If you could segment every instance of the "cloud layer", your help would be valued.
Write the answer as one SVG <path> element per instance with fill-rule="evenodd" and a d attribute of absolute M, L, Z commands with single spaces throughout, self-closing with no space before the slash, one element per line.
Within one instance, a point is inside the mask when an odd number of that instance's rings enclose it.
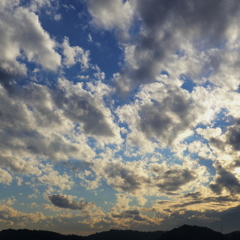
<path fill-rule="evenodd" d="M 0 211 L 0 221 L 4 228 L 13 227 L 41 228 L 69 233 L 87 234 L 112 228 L 150 230 L 168 229 L 186 223 L 204 225 L 218 230 L 219 224 L 227 226 L 225 231 L 238 230 L 239 222 L 234 220 L 239 212 L 240 176 L 240 134 L 239 55 L 240 49 L 239 4 L 237 0 L 199 1 L 189 0 L 177 1 L 137 0 L 90 0 L 64 4 L 57 0 L 41 0 L 25 1 L 11 0 L 0 2 L 0 160 L 0 183 L 2 187 Z"/>

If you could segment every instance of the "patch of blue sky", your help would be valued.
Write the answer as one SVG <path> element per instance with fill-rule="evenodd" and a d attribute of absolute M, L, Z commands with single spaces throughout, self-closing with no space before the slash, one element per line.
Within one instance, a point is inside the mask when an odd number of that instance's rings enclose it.
<path fill-rule="evenodd" d="M 23 180 L 24 180 L 21 186 L 17 185 L 17 182 L 13 180 L 12 184 L 11 182 L 11 187 L 4 186 L 0 184 L 1 190 L 0 197 L 2 202 L 7 199 L 10 198 L 11 198 L 14 196 L 18 200 L 14 202 L 13 206 L 18 206 L 22 203 L 26 204 L 25 205 L 32 202 L 36 200 L 36 198 L 33 199 L 27 197 L 30 196 L 28 195 L 35 194 L 35 192 L 31 184 L 32 178 L 31 176 L 24 176 Z M 23 205 L 23 207 L 27 212 L 28 207 Z M 19 177 L 22 177 L 20 174 Z"/>
<path fill-rule="evenodd" d="M 114 34 L 110 32 L 103 32 L 103 34 L 99 35 L 99 34 L 95 36 L 96 35 L 92 34 L 92 37 L 95 43 L 92 44 L 90 49 L 89 47 L 90 53 L 91 63 L 94 65 L 98 65 L 100 69 L 104 72 L 106 77 L 105 81 L 109 84 L 109 80 L 113 77 L 113 74 L 119 72 L 121 68 L 119 61 L 123 61 L 123 51 L 119 48 L 118 43 L 114 37 Z M 100 44 L 96 44 L 96 42 L 98 43 Z"/>
<path fill-rule="evenodd" d="M 63 161 L 58 163 L 59 164 L 51 165 L 52 166 L 54 170 L 58 171 L 60 175 L 63 175 L 65 173 L 69 175 L 73 175 L 74 177 L 74 173 L 78 173 L 83 171 L 89 168 L 89 164 L 88 164 L 84 161 L 77 159 L 69 158 L 67 161 Z M 51 164 L 51 162 L 49 162 L 47 163 Z"/>
<path fill-rule="evenodd" d="M 128 44 L 132 44 L 134 45 L 138 39 L 141 33 L 142 23 L 143 23 L 141 19 L 137 18 L 136 17 L 134 22 L 133 20 L 133 24 L 130 27 L 129 31 L 129 35 L 132 37 L 129 39 L 128 40 Z"/>
<path fill-rule="evenodd" d="M 220 112 L 216 115 L 216 117 L 213 122 L 213 126 L 211 127 L 216 128 L 218 127 L 221 128 L 222 132 L 225 133 L 227 129 L 227 127 L 233 125 L 235 120 L 234 120 L 233 116 L 232 116 L 228 114 L 228 110 L 224 108 L 222 108 Z"/>
<path fill-rule="evenodd" d="M 103 180 L 101 181 L 101 185 L 98 189 L 90 190 L 86 191 L 88 192 L 84 192 L 84 197 L 85 201 L 87 201 L 91 202 L 94 198 L 94 204 L 95 202 L 96 206 L 100 207 L 105 211 L 107 212 L 112 210 L 113 205 L 115 205 L 116 201 L 116 194 L 120 193 L 114 189 L 110 186 Z"/>
<path fill-rule="evenodd" d="M 82 4 L 74 2 L 75 11 L 74 9 L 67 10 L 67 9 L 63 7 L 61 8 L 59 13 L 61 13 L 62 19 L 57 21 L 50 18 L 46 17 L 46 15 L 40 15 L 41 23 L 43 27 L 47 32 L 51 32 L 51 34 L 57 42 L 62 43 L 65 37 L 69 37 L 69 43 L 71 47 L 78 46 L 86 50 L 90 50 L 90 57 L 92 66 L 98 65 L 105 74 L 108 82 L 112 75 L 120 70 L 119 61 L 121 58 L 123 52 L 119 47 L 118 42 L 113 32 L 105 31 L 101 31 L 101 34 L 99 34 L 99 30 L 95 29 L 93 26 L 89 25 L 90 17 L 86 9 L 85 10 L 86 6 Z M 79 64 L 76 66 L 69 68 L 71 69 L 66 69 L 66 77 L 73 81 L 76 76 L 82 71 L 78 68 Z M 74 11 L 80 14 L 69 14 L 69 11 Z M 91 35 L 92 41 L 89 40 L 89 35 Z M 66 5 L 69 5 L 69 2 L 66 2 Z M 66 17 L 67 21 L 64 21 Z"/>
<path fill-rule="evenodd" d="M 80 4 L 77 4 L 81 1 L 75 1 L 74 5 L 75 9 L 68 9 L 62 6 L 63 6 L 62 4 L 59 10 L 57 10 L 56 14 L 61 14 L 61 19 L 56 21 L 53 17 L 50 17 L 50 15 L 44 14 L 39 14 L 39 18 L 42 26 L 44 30 L 45 30 L 49 33 L 59 42 L 61 41 L 64 36 L 68 37 L 71 45 L 72 44 L 74 45 L 79 44 L 84 45 L 88 44 L 88 34 L 85 30 L 88 26 L 88 22 L 90 18 L 89 14 L 88 13 L 85 9 L 84 5 Z M 74 14 L 69 14 L 70 11 L 74 12 Z M 68 5 L 69 5 L 69 2 L 65 4 Z"/>
<path fill-rule="evenodd" d="M 199 140 L 199 135 L 194 134 L 190 136 L 188 136 L 188 137 L 184 139 L 183 143 L 188 144 L 197 140 Z"/>
<path fill-rule="evenodd" d="M 211 176 L 215 176 L 216 174 L 216 170 L 213 166 L 213 161 L 209 159 L 207 159 L 199 158 L 199 159 L 198 163 L 202 166 L 206 166 L 208 170 L 208 172 L 209 172 Z"/>
<path fill-rule="evenodd" d="M 218 43 L 214 45 L 214 48 L 221 49 L 225 48 L 227 43 L 228 43 L 228 40 L 224 39 L 223 41 Z"/>
<path fill-rule="evenodd" d="M 210 36 L 201 39 L 197 39 L 194 41 L 194 45 L 195 49 L 202 52 L 206 52 L 211 49 L 224 49 L 227 43 L 227 41 L 226 39 L 222 39 L 214 38 L 214 40 L 212 35 L 208 35 Z"/>
<path fill-rule="evenodd" d="M 197 84 L 193 82 L 191 78 L 187 77 L 185 74 L 181 74 L 179 78 L 179 79 L 183 81 L 183 83 L 181 87 L 182 88 L 190 92 L 191 93 L 197 85 Z"/>
<path fill-rule="evenodd" d="M 21 87 L 29 85 L 30 83 L 34 83 L 44 85 L 48 87 L 50 89 L 54 89 L 58 80 L 58 77 L 56 73 L 52 71 L 48 70 L 42 71 L 42 67 L 38 64 L 34 62 L 28 62 L 27 59 L 22 59 L 18 61 L 25 65 L 28 70 L 26 75 L 18 76 L 14 78 L 15 81 L 11 84 L 14 84 L 16 86 Z"/>
<path fill-rule="evenodd" d="M 205 79 L 203 83 L 202 82 L 201 86 L 209 90 L 212 90 L 216 88 L 217 86 L 213 83 L 206 79 Z"/>
<path fill-rule="evenodd" d="M 182 49 L 178 49 L 175 53 L 178 57 L 179 58 L 180 58 L 186 55 L 185 51 Z"/>
<path fill-rule="evenodd" d="M 87 138 L 87 143 L 90 148 L 94 149 L 97 151 L 98 151 L 102 149 L 97 150 L 99 149 L 98 148 L 96 149 L 97 145 L 97 143 L 98 143 L 96 139 L 90 136 Z M 101 151 L 99 152 L 95 152 L 97 153 L 101 153 Z"/>
<path fill-rule="evenodd" d="M 236 91 L 238 93 L 240 93 L 240 85 L 239 83 L 238 88 Z"/>
<path fill-rule="evenodd" d="M 121 159 L 122 157 L 122 160 L 127 162 L 138 161 L 142 160 L 143 158 L 142 154 L 139 154 L 139 148 L 137 147 L 131 147 L 133 148 L 129 149 L 131 151 L 127 151 L 127 154 L 126 151 L 128 149 L 122 149 L 119 151 L 115 153 L 114 158 L 118 158 Z"/>
<path fill-rule="evenodd" d="M 156 148 L 155 151 L 156 153 L 160 153 L 162 157 L 161 160 L 161 161 L 165 161 L 170 165 L 176 164 L 181 165 L 182 165 L 182 160 L 176 156 L 176 153 L 170 148 Z"/>
<path fill-rule="evenodd" d="M 169 75 L 168 71 L 164 70 L 163 69 L 160 73 L 160 75 L 165 75 L 169 77 L 170 77 L 170 73 Z"/>

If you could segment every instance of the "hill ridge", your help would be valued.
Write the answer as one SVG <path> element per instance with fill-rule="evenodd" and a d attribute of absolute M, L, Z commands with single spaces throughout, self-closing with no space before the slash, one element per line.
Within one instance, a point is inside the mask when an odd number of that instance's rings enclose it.
<path fill-rule="evenodd" d="M 218 232 L 206 227 L 200 226 L 190 225 L 186 225 L 186 224 L 168 231 L 144 231 L 132 230 L 130 229 L 126 230 L 110 229 L 109 231 L 105 231 L 92 234 L 88 236 L 80 236 L 71 234 L 69 235 L 65 235 L 51 231 L 45 230 L 13 229 L 7 229 L 0 231 L 0 239 L 3 240 L 28 240 L 32 239 L 37 240 L 101 240 L 118 240 L 122 239 L 127 240 L 175 240 L 182 240 L 180 239 L 189 240 L 191 239 L 198 240 L 202 239 L 207 240 L 240 240 L 240 231 L 235 231 L 231 233 L 225 234 Z"/>

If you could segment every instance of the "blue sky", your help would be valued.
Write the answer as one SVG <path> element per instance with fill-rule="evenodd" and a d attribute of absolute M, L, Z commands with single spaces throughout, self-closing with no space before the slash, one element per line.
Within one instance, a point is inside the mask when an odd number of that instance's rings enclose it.
<path fill-rule="evenodd" d="M 25 0 L 0 1 L 0 188 L 0 229 L 14 228 L 44 229 L 58 232 L 85 235 L 111 229 L 130 229 L 148 231 L 169 229 L 185 224 L 206 226 L 219 231 L 223 225 L 226 232 L 239 230 L 239 221 L 240 173 L 240 120 L 239 70 L 240 34 L 239 22 L 240 6 L 237 0 L 214 0 L 210 1 L 176 0 L 84 0 Z"/>

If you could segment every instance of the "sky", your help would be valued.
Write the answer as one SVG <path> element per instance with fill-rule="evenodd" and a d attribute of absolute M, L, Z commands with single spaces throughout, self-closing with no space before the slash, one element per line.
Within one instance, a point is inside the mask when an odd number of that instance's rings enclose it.
<path fill-rule="evenodd" d="M 240 87 L 240 4 L 238 0 L 92 0 L 0 0 L 0 198 L 0 229 L 21 228 L 48 230 L 68 234 L 86 235 L 112 229 L 129 229 L 145 231 L 167 230 L 187 224 L 209 227 L 217 231 L 230 232 L 240 229 Z"/>

